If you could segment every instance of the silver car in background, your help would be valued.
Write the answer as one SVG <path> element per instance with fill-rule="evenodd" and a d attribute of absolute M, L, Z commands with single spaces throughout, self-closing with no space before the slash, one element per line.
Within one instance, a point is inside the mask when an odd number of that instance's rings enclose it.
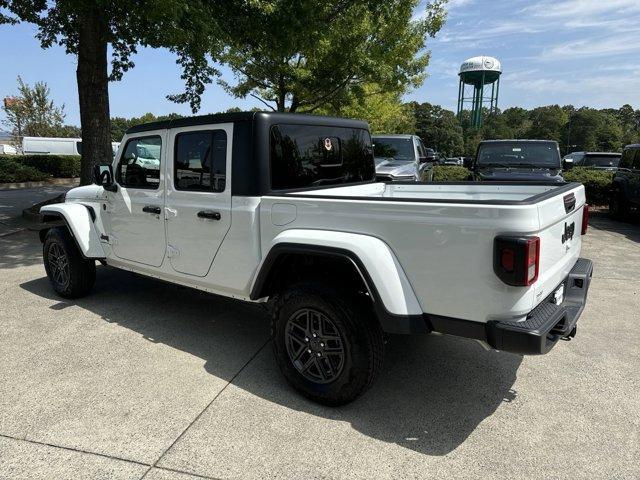
<path fill-rule="evenodd" d="M 421 139 L 417 135 L 385 134 L 372 136 L 376 169 L 376 180 L 385 182 L 392 181 L 433 181 L 433 165 L 437 161 L 434 151 L 425 147 Z"/>

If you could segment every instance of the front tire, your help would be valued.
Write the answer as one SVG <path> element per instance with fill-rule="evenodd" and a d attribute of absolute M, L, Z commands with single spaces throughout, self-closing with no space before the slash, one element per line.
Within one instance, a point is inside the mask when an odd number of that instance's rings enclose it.
<path fill-rule="evenodd" d="M 43 247 L 43 256 L 45 268 L 49 280 L 57 294 L 65 298 L 78 298 L 86 295 L 92 288 L 95 282 L 95 260 L 84 259 L 75 242 L 66 228 L 60 227 L 48 230 Z"/>
<path fill-rule="evenodd" d="M 371 311 L 360 299 L 345 296 L 318 283 L 306 283 L 291 287 L 277 299 L 272 325 L 273 347 L 278 366 L 290 384 L 304 396 L 324 405 L 337 406 L 351 402 L 367 390 L 381 371 L 384 353 L 383 332 Z"/>

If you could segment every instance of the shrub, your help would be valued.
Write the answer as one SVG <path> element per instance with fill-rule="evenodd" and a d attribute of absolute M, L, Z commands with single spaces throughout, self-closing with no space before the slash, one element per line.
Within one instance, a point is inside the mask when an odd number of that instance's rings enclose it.
<path fill-rule="evenodd" d="M 470 174 L 469 170 L 464 167 L 460 166 L 450 165 L 435 165 L 434 168 L 434 181 L 438 182 L 457 181 L 468 181 L 470 178 Z"/>
<path fill-rule="evenodd" d="M 56 178 L 72 178 L 80 176 L 80 156 L 68 155 L 23 155 L 16 157 L 24 164 L 36 168 L 41 171 L 47 173 Z"/>
<path fill-rule="evenodd" d="M 582 183 L 585 187 L 587 202 L 592 205 L 604 205 L 608 204 L 609 192 L 612 184 L 613 172 L 593 169 L 586 167 L 575 167 L 564 172 L 563 177 L 568 182 L 577 182 Z"/>
<path fill-rule="evenodd" d="M 8 157 L 2 156 L 0 159 L 0 183 L 28 182 L 29 181 L 41 181 L 47 179 L 49 176 L 35 168 L 23 164 L 14 160 L 15 156 Z"/>

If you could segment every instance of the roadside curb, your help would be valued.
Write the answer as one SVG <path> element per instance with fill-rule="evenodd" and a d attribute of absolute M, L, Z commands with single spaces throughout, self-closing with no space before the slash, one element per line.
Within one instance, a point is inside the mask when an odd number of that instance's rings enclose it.
<path fill-rule="evenodd" d="M 54 178 L 46 181 L 34 182 L 3 183 L 0 183 L 0 190 L 6 190 L 25 189 L 42 187 L 51 186 L 78 186 L 80 182 L 80 178 Z"/>

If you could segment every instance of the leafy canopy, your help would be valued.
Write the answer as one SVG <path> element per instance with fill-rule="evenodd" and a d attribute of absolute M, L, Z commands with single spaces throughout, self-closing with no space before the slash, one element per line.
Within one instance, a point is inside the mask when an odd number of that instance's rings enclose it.
<path fill-rule="evenodd" d="M 189 103 L 194 112 L 200 107 L 200 96 L 216 71 L 207 61 L 207 55 L 221 47 L 215 41 L 221 36 L 213 34 L 217 25 L 212 20 L 218 2 L 205 0 L 150 0 L 140 1 L 118 0 L 72 0 L 58 1 L 36 0 L 0 0 L 0 23 L 14 24 L 23 21 L 35 24 L 38 29 L 37 38 L 45 49 L 55 44 L 62 45 L 68 54 L 78 55 L 80 22 L 98 10 L 102 20 L 100 29 L 94 33 L 111 46 L 111 65 L 110 80 L 120 80 L 125 72 L 134 66 L 132 57 L 137 51 L 138 46 L 165 47 L 178 55 L 177 63 L 181 65 L 186 86 L 185 92 L 172 97 Z"/>
<path fill-rule="evenodd" d="M 24 82 L 21 77 L 18 77 L 18 96 L 7 101 L 3 107 L 6 117 L 4 123 L 8 125 L 15 136 L 56 136 L 64 130 L 63 123 L 65 117 L 64 110 L 64 105 L 57 107 L 50 98 L 50 90 L 45 82 L 36 82 L 33 88 Z"/>
<path fill-rule="evenodd" d="M 238 97 L 253 96 L 274 110 L 313 112 L 328 103 L 350 103 L 354 97 L 363 98 L 367 93 L 366 85 L 377 85 L 381 92 L 403 92 L 407 89 L 421 84 L 430 54 L 424 50 L 426 37 L 436 35 L 445 20 L 444 0 L 435 0 L 427 5 L 423 16 L 413 21 L 413 12 L 419 0 L 389 0 L 384 2 L 367 0 L 254 0 L 234 9 L 234 34 L 224 38 L 227 45 L 217 59 L 229 65 L 236 75 L 236 84 L 221 82 L 228 92 Z M 214 53 L 218 53 L 218 45 L 214 45 Z"/>

